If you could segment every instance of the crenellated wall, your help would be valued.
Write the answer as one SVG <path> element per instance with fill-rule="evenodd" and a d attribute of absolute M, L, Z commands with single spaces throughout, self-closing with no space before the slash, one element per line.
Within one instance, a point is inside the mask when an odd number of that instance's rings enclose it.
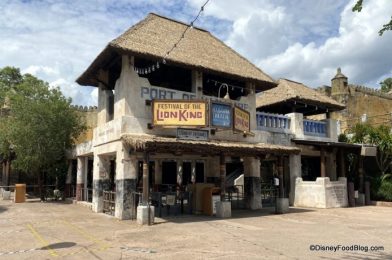
<path fill-rule="evenodd" d="M 96 126 L 97 128 L 97 120 L 98 108 L 95 106 L 88 106 L 90 107 L 85 106 L 81 106 L 73 105 L 72 108 L 75 109 L 85 123 L 87 127 L 86 131 L 79 136 L 76 141 L 76 145 L 91 141 L 93 140 L 93 131 Z"/>
<path fill-rule="evenodd" d="M 392 120 L 392 95 L 390 94 L 384 93 L 377 89 L 357 85 L 349 84 L 347 79 L 344 75 L 340 74 L 340 77 L 333 78 L 331 83 L 332 87 L 326 86 L 317 88 L 316 90 L 346 105 L 346 109 L 336 112 L 332 112 L 329 117 L 340 121 L 341 129 L 341 133 L 346 131 L 356 124 L 360 122 L 366 121 L 373 125 L 387 124 L 391 124 Z"/>

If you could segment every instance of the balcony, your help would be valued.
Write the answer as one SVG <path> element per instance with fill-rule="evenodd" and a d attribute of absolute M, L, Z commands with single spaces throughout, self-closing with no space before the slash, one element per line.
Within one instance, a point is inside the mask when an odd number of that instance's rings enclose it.
<path fill-rule="evenodd" d="M 291 133 L 290 126 L 291 119 L 287 116 L 283 115 L 273 114 L 261 112 L 257 112 L 256 115 L 256 122 L 257 130 L 261 130 L 266 131 L 284 133 Z"/>
<path fill-rule="evenodd" d="M 339 130 L 336 120 L 329 119 L 325 119 L 320 121 L 305 119 L 303 118 L 303 114 L 299 113 L 292 113 L 285 115 L 274 114 L 262 112 L 256 112 L 256 122 L 257 130 L 270 132 L 274 133 L 291 134 L 297 139 L 313 140 L 326 141 L 332 141 L 336 142 Z"/>
<path fill-rule="evenodd" d="M 303 129 L 304 135 L 322 137 L 328 137 L 327 134 L 327 123 L 323 121 L 319 121 L 313 120 L 304 119 L 303 122 Z"/>

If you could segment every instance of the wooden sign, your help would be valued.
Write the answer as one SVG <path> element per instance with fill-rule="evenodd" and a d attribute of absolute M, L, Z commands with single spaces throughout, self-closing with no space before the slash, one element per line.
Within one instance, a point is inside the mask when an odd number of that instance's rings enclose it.
<path fill-rule="evenodd" d="M 250 132 L 250 113 L 247 111 L 235 106 L 233 109 L 233 128 L 235 131 L 246 132 Z"/>
<path fill-rule="evenodd" d="M 183 140 L 189 140 L 204 141 L 208 141 L 208 130 L 190 129 L 181 128 L 177 128 L 177 138 Z"/>

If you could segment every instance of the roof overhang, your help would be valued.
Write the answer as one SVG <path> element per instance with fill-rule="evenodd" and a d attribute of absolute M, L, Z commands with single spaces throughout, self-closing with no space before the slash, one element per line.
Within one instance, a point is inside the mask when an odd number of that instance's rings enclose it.
<path fill-rule="evenodd" d="M 294 139 L 291 141 L 298 145 L 310 145 L 315 147 L 324 148 L 339 148 L 357 153 L 363 156 L 373 157 L 377 155 L 377 146 L 362 144 L 353 144 L 341 142 L 316 141 L 312 140 Z"/>
<path fill-rule="evenodd" d="M 98 74 L 100 69 L 106 70 L 111 63 L 113 63 L 113 59 L 117 59 L 123 55 L 130 55 L 146 59 L 157 60 L 161 60 L 163 57 L 148 54 L 144 53 L 140 53 L 133 51 L 129 50 L 125 50 L 108 44 L 105 48 L 95 59 L 90 65 L 75 81 L 80 85 L 85 86 L 89 86 L 98 87 L 99 80 L 98 79 Z M 220 71 L 200 66 L 183 63 L 167 58 L 167 65 L 171 65 L 180 67 L 185 68 L 199 70 L 199 71 L 211 73 L 234 79 L 240 80 L 244 80 L 249 81 L 254 83 L 256 91 L 265 91 L 276 87 L 278 83 L 272 80 L 270 81 L 265 81 L 258 79 L 246 77 L 242 77 L 238 75 L 231 74 L 224 71 Z"/>
<path fill-rule="evenodd" d="M 288 98 L 288 99 L 277 101 L 279 102 L 272 102 L 268 104 L 264 105 L 259 105 L 256 109 L 269 112 L 270 111 L 274 113 L 280 113 L 285 114 L 293 112 L 293 107 L 298 112 L 302 113 L 307 116 L 321 114 L 329 112 L 339 111 L 345 108 L 345 106 L 334 105 L 316 101 L 297 98 Z"/>
<path fill-rule="evenodd" d="M 353 144 L 341 142 L 321 141 L 312 140 L 296 139 L 291 139 L 295 144 L 310 145 L 321 147 L 343 148 L 356 149 L 360 150 L 362 147 L 362 145 L 360 144 Z"/>
<path fill-rule="evenodd" d="M 201 141 L 181 140 L 171 137 L 164 137 L 149 135 L 141 135 L 127 134 L 122 136 L 122 139 L 133 151 L 140 152 L 169 153 L 180 154 L 195 154 L 215 156 L 224 153 L 225 155 L 242 156 L 259 156 L 269 154 L 283 155 L 298 154 L 300 153 L 300 149 L 295 147 L 284 146 L 260 143 L 255 143 L 233 142 L 212 140 L 210 141 Z"/>

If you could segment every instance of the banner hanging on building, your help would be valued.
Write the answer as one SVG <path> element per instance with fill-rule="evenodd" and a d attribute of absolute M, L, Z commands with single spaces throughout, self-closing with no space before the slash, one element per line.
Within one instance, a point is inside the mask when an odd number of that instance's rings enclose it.
<path fill-rule="evenodd" d="M 153 100 L 152 106 L 153 118 L 153 125 L 156 126 L 168 127 L 172 126 L 182 126 L 207 127 L 207 105 L 206 101 L 182 100 Z"/>
<path fill-rule="evenodd" d="M 235 131 L 246 132 L 250 132 L 250 113 L 247 111 L 235 106 L 233 110 L 234 111 L 233 116 L 233 128 Z"/>
<path fill-rule="evenodd" d="M 232 108 L 231 104 L 227 104 L 218 102 L 211 102 L 211 108 L 210 106 L 211 114 L 211 119 L 210 123 L 211 127 L 224 128 L 232 128 Z"/>

